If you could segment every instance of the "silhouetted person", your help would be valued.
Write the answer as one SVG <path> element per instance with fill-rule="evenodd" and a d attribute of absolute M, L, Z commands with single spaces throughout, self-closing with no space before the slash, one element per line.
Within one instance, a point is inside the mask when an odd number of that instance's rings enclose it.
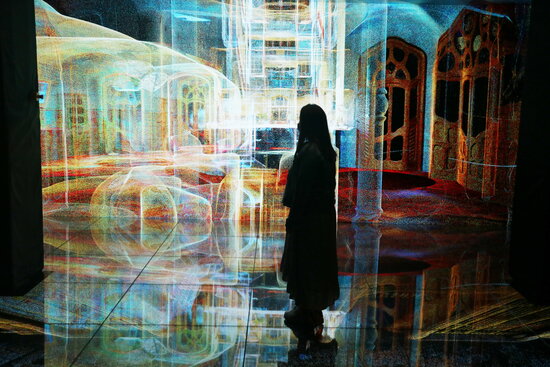
<path fill-rule="evenodd" d="M 339 291 L 336 248 L 335 180 L 336 154 L 331 144 L 326 115 L 319 105 L 309 104 L 301 109 L 298 127 L 299 138 L 292 166 L 289 171 L 282 204 L 290 208 L 290 212 L 286 222 L 286 236 L 281 268 L 283 278 L 287 283 L 288 296 L 295 301 L 295 308 L 285 313 L 285 324 L 290 327 L 298 338 L 298 350 L 302 352 L 313 342 L 321 342 L 324 321 L 322 310 L 332 305 L 339 296 Z"/>

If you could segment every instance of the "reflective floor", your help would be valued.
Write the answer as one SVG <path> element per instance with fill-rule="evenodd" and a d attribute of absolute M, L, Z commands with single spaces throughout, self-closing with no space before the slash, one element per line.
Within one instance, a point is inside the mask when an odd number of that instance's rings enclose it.
<path fill-rule="evenodd" d="M 338 348 L 320 351 L 304 362 L 294 353 L 296 339 L 283 323 L 283 312 L 291 307 L 278 268 L 284 242 L 284 225 L 193 222 L 173 223 L 155 220 L 47 220 L 45 224 L 46 279 L 24 297 L 0 297 L 0 364 L 19 366 L 45 365 L 52 366 L 282 366 L 302 365 L 335 366 L 550 366 L 550 308 L 531 305 L 509 286 L 507 274 L 507 235 L 505 227 L 497 222 L 461 223 L 451 220 L 444 224 L 362 225 L 339 224 L 338 245 L 341 297 L 332 308 L 324 312 L 326 334 L 337 340 Z"/>

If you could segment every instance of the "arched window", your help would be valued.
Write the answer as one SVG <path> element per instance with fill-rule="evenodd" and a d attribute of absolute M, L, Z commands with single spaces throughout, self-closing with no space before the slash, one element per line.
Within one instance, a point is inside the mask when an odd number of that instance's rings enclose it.
<path fill-rule="evenodd" d="M 129 152 L 141 149 L 141 135 L 139 130 L 141 127 L 141 92 L 138 87 L 139 81 L 131 76 L 116 74 L 106 78 L 105 84 L 105 100 L 107 113 L 104 119 L 104 131 L 105 137 L 104 148 L 106 153 L 113 153 Z"/>
<path fill-rule="evenodd" d="M 70 93 L 65 95 L 65 118 L 69 133 L 72 144 L 68 144 L 68 154 L 74 156 L 89 154 L 90 144 L 90 136 L 87 103 L 86 94 Z"/>
<path fill-rule="evenodd" d="M 171 149 L 176 149 L 187 145 L 184 137 L 189 132 L 197 138 L 201 143 L 206 144 L 209 138 L 206 129 L 206 123 L 210 117 L 208 108 L 212 106 L 209 102 L 210 85 L 204 79 L 196 77 L 184 77 L 179 79 L 174 80 L 171 85 L 171 98 L 170 102 L 171 126 L 170 133 Z"/>
<path fill-rule="evenodd" d="M 182 106 L 184 122 L 186 120 L 188 128 L 194 131 L 205 128 L 206 116 L 205 108 L 206 102 L 206 87 L 200 83 L 184 84 L 181 91 L 181 98 L 180 103 Z"/>

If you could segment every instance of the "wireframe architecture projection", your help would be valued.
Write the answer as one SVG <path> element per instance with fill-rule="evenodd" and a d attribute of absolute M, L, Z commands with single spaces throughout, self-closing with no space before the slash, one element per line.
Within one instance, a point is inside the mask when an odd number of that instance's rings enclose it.
<path fill-rule="evenodd" d="M 303 104 L 316 103 L 327 112 L 332 142 L 337 152 L 337 220 L 353 224 L 338 227 L 341 297 L 324 315 L 326 331 L 362 347 L 344 354 L 348 365 L 367 359 L 377 340 L 376 324 L 410 330 L 407 353 L 416 361 L 422 337 L 453 329 L 472 335 L 481 330 L 495 336 L 510 333 L 518 326 L 488 304 L 530 314 L 514 294 L 498 293 L 498 302 L 492 303 L 483 287 L 501 270 L 483 246 L 503 243 L 513 196 L 529 4 L 436 4 L 383 1 L 328 0 L 115 0 L 108 6 L 100 0 L 35 0 L 41 126 L 43 207 L 49 276 L 42 299 L 22 308 L 13 297 L 0 304 L 0 312 L 33 313 L 42 301 L 49 335 L 61 337 L 50 343 L 50 354 L 65 348 L 54 345 L 71 339 L 67 323 L 102 325 L 102 337 L 90 340 L 93 363 L 109 365 L 126 363 L 195 365 L 202 364 L 229 365 L 247 352 L 258 364 L 288 348 L 292 339 L 282 320 L 289 302 L 279 269 L 287 212 L 280 202 L 296 147 L 298 115 Z M 395 257 L 412 269 L 408 276 L 393 275 Z M 455 259 L 473 249 L 483 249 L 474 256 Z M 402 290 L 409 296 L 388 304 Z M 427 288 L 439 291 L 437 303 Z M 467 222 L 469 231 L 455 230 Z M 84 328 L 75 333 L 87 339 Z M 451 258 L 440 255 L 445 248 Z"/>
<path fill-rule="evenodd" d="M 296 143 L 298 110 L 307 103 L 318 103 L 327 112 L 334 146 L 339 150 L 338 191 L 338 216 L 340 221 L 387 221 L 431 214 L 434 203 L 442 214 L 457 212 L 457 206 L 478 210 L 477 198 L 497 207 L 475 214 L 487 217 L 504 215 L 512 200 L 521 98 L 519 94 L 525 53 L 525 29 L 528 5 L 416 5 L 405 3 L 287 0 L 172 1 L 163 5 L 128 4 L 127 10 L 92 9 L 85 4 L 50 0 L 76 17 L 63 15 L 45 1 L 35 0 L 41 102 L 44 212 L 46 216 L 73 216 L 183 219 L 205 221 L 231 220 L 249 222 L 281 221 L 287 214 L 279 203 Z M 150 17 L 149 27 L 133 28 L 112 21 L 112 11 L 131 22 L 132 16 Z M 134 38 L 115 29 L 132 31 Z"/>

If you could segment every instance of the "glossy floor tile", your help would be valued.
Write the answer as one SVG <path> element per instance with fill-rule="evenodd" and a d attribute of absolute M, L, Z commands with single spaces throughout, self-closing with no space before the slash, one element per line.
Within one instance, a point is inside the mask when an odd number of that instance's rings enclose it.
<path fill-rule="evenodd" d="M 246 327 L 248 320 L 249 303 L 251 295 L 251 289 L 247 287 L 233 287 L 213 285 L 187 284 L 139 284 L 135 283 L 120 301 L 107 320 L 106 324 L 160 325 L 209 326 L 213 327 L 224 326 L 233 326 Z"/>
<path fill-rule="evenodd" d="M 143 256 L 155 254 L 168 238 L 168 233 L 155 234 L 145 233 L 125 233 L 97 232 L 83 231 L 56 248 L 69 254 L 80 255 L 113 256 Z"/>
<path fill-rule="evenodd" d="M 227 326 L 159 325 L 136 326 L 114 325 L 104 325 L 94 336 L 84 348 L 73 365 L 78 366 L 190 366 L 206 364 L 210 361 L 216 361 L 218 365 L 238 366 L 242 365 L 246 345 L 245 332 L 245 327 Z"/>
<path fill-rule="evenodd" d="M 92 337 L 96 334 L 100 327 L 100 324 L 45 324 L 45 334 L 43 338 L 44 358 L 44 365 L 53 367 L 60 366 L 70 366 L 82 350 L 89 342 Z"/>
<path fill-rule="evenodd" d="M 45 279 L 23 297 L 0 297 L 0 365 L 97 366 L 397 366 L 550 366 L 550 308 L 530 304 L 508 284 L 506 228 L 498 223 L 463 223 L 458 231 L 455 223 L 400 223 L 382 226 L 341 224 L 338 230 L 338 256 L 340 297 L 332 307 L 324 311 L 325 337 L 335 339 L 334 344 L 316 349 L 305 359 L 296 352 L 296 337 L 284 324 L 284 312 L 293 307 L 279 270 L 285 235 L 284 223 L 253 224 L 190 222 L 171 223 L 160 220 L 121 219 L 112 220 L 46 220 L 44 229 Z"/>
<path fill-rule="evenodd" d="M 197 255 L 190 256 L 178 257 L 173 256 L 167 257 L 162 255 L 156 256 L 146 265 L 141 273 L 136 279 L 136 283 L 159 284 L 181 284 L 204 285 L 225 285 L 229 286 L 242 285 L 248 285 L 258 276 L 253 272 L 254 266 L 254 259 L 246 257 L 195 256 Z"/>

